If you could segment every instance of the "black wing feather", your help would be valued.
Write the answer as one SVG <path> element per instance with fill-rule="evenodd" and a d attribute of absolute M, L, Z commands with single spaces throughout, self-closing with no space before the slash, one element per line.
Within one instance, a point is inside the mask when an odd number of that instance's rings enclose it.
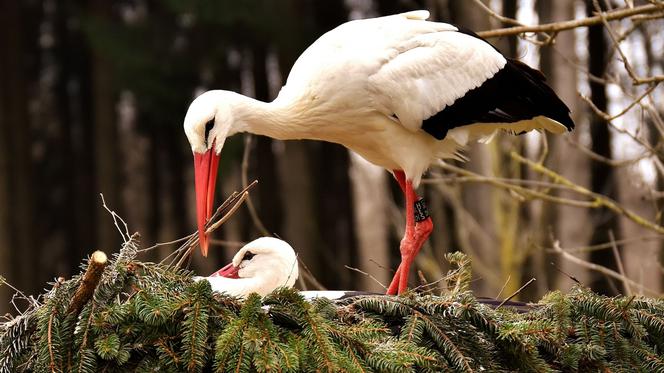
<path fill-rule="evenodd" d="M 538 116 L 544 116 L 557 121 L 562 124 L 569 130 L 573 129 L 574 125 L 568 108 L 546 82 L 545 76 L 540 72 L 517 60 L 507 58 L 507 62 L 503 68 L 476 88 L 469 91 L 451 105 L 422 122 L 422 129 L 439 140 L 444 138 L 449 130 L 461 126 L 478 123 L 510 123 L 531 119 Z M 459 28 L 460 32 L 479 38 L 476 34 L 468 30 Z"/>

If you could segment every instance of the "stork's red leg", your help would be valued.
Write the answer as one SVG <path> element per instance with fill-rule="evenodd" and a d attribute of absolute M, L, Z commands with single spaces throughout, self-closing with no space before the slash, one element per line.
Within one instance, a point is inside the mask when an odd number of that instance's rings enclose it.
<path fill-rule="evenodd" d="M 401 259 L 401 263 L 396 271 L 388 289 L 387 294 L 400 294 L 407 289 L 408 278 L 411 264 L 424 243 L 428 238 L 433 228 L 431 218 L 427 216 L 421 216 L 421 211 L 418 211 L 418 220 L 415 215 L 416 212 L 415 203 L 421 203 L 424 207 L 423 202 L 419 201 L 410 180 L 406 180 L 403 171 L 395 170 L 394 174 L 405 196 L 406 212 L 406 226 L 405 233 L 400 245 Z"/>

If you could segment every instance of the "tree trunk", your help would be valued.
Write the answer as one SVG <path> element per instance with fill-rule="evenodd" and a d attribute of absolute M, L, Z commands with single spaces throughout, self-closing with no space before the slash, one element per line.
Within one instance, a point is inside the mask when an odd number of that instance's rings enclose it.
<path fill-rule="evenodd" d="M 115 101 L 115 91 L 113 81 L 113 71 L 105 57 L 98 51 L 92 50 L 92 95 L 94 99 L 93 112 L 94 134 L 94 144 L 88 144 L 94 151 L 96 175 L 96 193 L 102 193 L 109 208 L 115 210 L 120 209 L 118 188 L 119 182 L 116 171 L 116 165 L 120 162 L 117 144 L 118 139 L 116 125 L 114 105 Z M 117 247 L 118 241 L 118 233 L 108 213 L 102 207 L 96 210 L 97 224 L 97 248 L 108 248 Z M 92 4 L 92 11 L 98 18 L 107 19 L 112 16 L 112 7 L 110 3 L 102 0 L 95 0 Z"/>
<path fill-rule="evenodd" d="M 357 228 L 356 233 L 358 249 L 358 265 L 360 269 L 371 274 L 379 281 L 387 286 L 393 273 L 377 266 L 376 263 L 388 268 L 390 263 L 389 220 L 389 205 L 390 195 L 388 191 L 388 172 L 368 162 L 356 154 L 351 152 L 350 177 L 352 189 L 353 213 Z M 368 276 L 362 276 L 359 289 L 370 291 L 386 291 Z"/>
<path fill-rule="evenodd" d="M 498 238 L 500 258 L 500 276 L 505 280 L 505 286 L 503 290 L 506 294 L 510 294 L 517 290 L 522 284 L 522 278 L 529 269 L 525 265 L 527 261 L 526 250 L 523 243 L 527 240 L 529 221 L 520 199 L 515 198 L 505 191 L 498 188 L 491 188 L 492 208 L 496 225 L 495 230 Z M 501 134 L 489 144 L 489 148 L 493 162 L 492 173 L 497 177 L 512 179 L 521 179 L 524 171 L 524 167 L 509 156 L 509 151 L 523 152 L 523 136 L 505 136 Z M 512 58 L 517 58 L 517 40 L 515 36 L 502 39 L 499 45 L 505 56 Z M 517 4 L 515 0 L 502 0 L 503 15 L 510 18 L 516 18 Z"/>
<path fill-rule="evenodd" d="M 500 263 L 500 253 L 496 246 L 497 235 L 495 218 L 492 207 L 492 199 L 493 187 L 482 184 L 463 184 L 461 193 L 462 203 L 480 228 L 483 230 L 482 234 L 493 238 L 489 240 L 480 239 L 480 234 L 468 234 L 468 229 L 472 226 L 465 221 L 460 221 L 454 234 L 468 236 L 468 248 L 473 252 L 467 252 L 477 267 L 488 268 L 488 263 Z M 484 30 L 490 28 L 489 18 L 487 14 L 476 7 L 463 2 L 451 1 L 449 5 L 452 22 L 473 30 Z M 485 175 L 492 175 L 492 159 L 489 146 L 482 144 L 473 144 L 468 149 L 467 153 L 469 161 L 463 164 L 463 168 Z M 483 294 L 496 294 L 503 284 L 492 281 L 479 281 L 474 284 L 475 290 Z M 478 271 L 481 277 L 485 277 L 489 274 L 484 274 Z M 491 146 L 495 146 L 496 138 Z M 458 237 L 457 242 L 463 240 Z"/>
<path fill-rule="evenodd" d="M 604 76 L 607 66 L 608 42 L 603 25 L 590 26 L 588 30 L 589 53 L 588 68 L 591 75 L 599 77 Z M 591 187 L 592 191 L 614 199 L 618 196 L 613 169 L 610 165 L 594 160 L 590 160 Z M 610 242 L 609 232 L 613 231 L 618 236 L 618 222 L 615 214 L 605 208 L 592 210 L 590 215 L 592 224 L 593 234 L 589 244 L 593 245 Z M 606 120 L 591 112 L 590 127 L 593 152 L 612 160 L 611 135 Z M 607 112 L 608 102 L 606 87 L 603 83 L 591 80 L 590 82 L 591 100 L 600 111 Z M 607 278 L 597 274 L 589 285 L 595 290 L 604 294 L 614 294 L 618 288 L 613 282 Z M 612 253 L 606 250 L 592 251 L 590 258 L 592 262 L 616 270 L 616 264 Z M 586 0 L 586 11 L 589 17 L 596 12 L 592 0 Z"/>
<path fill-rule="evenodd" d="M 571 145 L 568 138 L 581 145 L 585 129 L 584 117 L 578 104 L 577 83 L 578 72 L 575 67 L 565 61 L 565 59 L 576 60 L 575 45 L 577 41 L 574 32 L 563 32 L 557 36 L 555 45 L 541 47 L 540 67 L 554 90 L 570 109 L 572 117 L 577 125 L 573 132 L 562 135 L 547 134 L 547 141 L 549 145 L 549 154 L 546 161 L 546 166 L 560 173 L 565 177 L 583 186 L 590 187 L 588 158 Z M 552 243 L 547 232 L 551 227 L 555 239 L 560 240 L 562 247 L 577 247 L 584 246 L 590 238 L 590 231 L 587 224 L 578 224 L 579 221 L 590 222 L 588 210 L 543 201 L 535 206 L 539 211 L 539 227 L 536 242 L 540 242 L 542 247 L 550 247 Z M 552 261 L 565 272 L 573 275 L 585 284 L 589 271 L 566 261 L 558 262 L 558 256 L 548 256 L 543 260 L 544 268 L 540 269 L 546 277 L 547 288 L 569 289 L 574 283 L 570 278 L 562 274 L 553 266 L 548 264 Z M 545 23 L 574 19 L 575 0 L 550 1 L 542 0 L 537 2 L 537 6 L 540 22 Z M 577 198 L 573 192 L 559 191 L 559 196 L 567 198 Z"/>
<path fill-rule="evenodd" d="M 12 158 L 10 135 L 12 131 L 12 123 L 9 119 L 14 115 L 11 110 L 16 110 L 16 107 L 10 109 L 9 105 L 17 105 L 13 100 L 11 92 L 12 87 L 5 78 L 0 83 L 0 275 L 14 282 L 14 276 L 12 262 L 13 251 L 11 234 L 13 226 L 11 217 L 12 197 L 10 193 L 11 188 L 12 172 L 11 158 Z M 17 75 L 16 70 L 9 70 L 16 68 L 16 62 L 9 59 L 16 58 L 12 53 L 17 54 L 16 45 L 16 39 L 20 37 L 18 12 L 18 3 L 10 0 L 2 0 L 0 4 L 0 19 L 5 27 L 0 36 L 1 43 L 4 47 L 0 49 L 0 71 L 10 75 Z M 0 283 L 0 314 L 4 314 L 10 311 L 9 302 L 12 291 L 8 286 Z"/>
<path fill-rule="evenodd" d="M 310 171 L 315 183 L 316 188 L 315 193 L 318 218 L 317 219 L 320 235 L 316 249 L 320 256 L 318 261 L 332 266 L 332 270 L 325 271 L 320 274 L 321 280 L 337 288 L 347 289 L 357 287 L 356 281 L 358 273 L 347 270 L 344 265 L 357 266 L 357 258 L 355 230 L 364 228 L 360 225 L 356 226 L 353 216 L 352 186 L 349 179 L 350 157 L 348 150 L 339 145 L 322 142 L 315 145 L 316 166 Z"/>
<path fill-rule="evenodd" d="M 5 28 L 0 34 L 3 46 L 0 50 L 0 58 L 3 76 L 0 80 L 2 100 L 2 136 L 5 143 L 0 151 L 4 152 L 5 162 L 2 169 L 4 187 L 4 193 L 0 195 L 3 199 L 2 214 L 9 224 L 3 226 L 4 234 L 0 231 L 3 246 L 0 250 L 12 250 L 11 256 L 5 251 L 4 257 L 11 260 L 3 261 L 11 270 L 6 272 L 9 282 L 31 294 L 42 287 L 35 281 L 34 270 L 39 263 L 38 251 L 34 244 L 35 233 L 33 216 L 34 212 L 33 195 L 34 186 L 32 170 L 31 126 L 28 115 L 27 86 L 28 81 L 26 68 L 24 39 L 28 34 L 21 2 L 5 0 L 0 3 L 0 22 Z"/>
<path fill-rule="evenodd" d="M 277 167 L 280 182 L 277 187 L 282 191 L 281 200 L 284 207 L 282 238 L 289 242 L 297 252 L 299 260 L 305 264 L 317 277 L 325 267 L 319 263 L 319 235 L 316 216 L 318 216 L 315 206 L 314 186 L 311 174 L 311 156 L 308 149 L 309 143 L 300 141 L 283 142 L 283 150 L 277 158 Z"/>
<path fill-rule="evenodd" d="M 279 189 L 278 175 L 272 139 L 262 136 L 256 136 L 253 141 L 255 145 L 253 151 L 254 155 L 251 164 L 253 178 L 260 180 L 258 191 L 253 199 L 256 204 L 256 213 L 264 226 L 270 233 L 280 232 L 281 228 L 282 205 L 280 199 L 274 197 L 281 194 Z M 271 101 L 275 97 L 270 97 L 267 72 L 267 52 L 268 46 L 261 44 L 253 46 L 252 68 L 255 98 L 262 101 Z"/>

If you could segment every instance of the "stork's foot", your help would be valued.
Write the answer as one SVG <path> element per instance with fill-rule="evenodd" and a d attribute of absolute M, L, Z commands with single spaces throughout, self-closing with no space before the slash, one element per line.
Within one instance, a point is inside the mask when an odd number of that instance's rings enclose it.
<path fill-rule="evenodd" d="M 401 242 L 400 248 L 401 256 L 401 262 L 388 288 L 387 293 L 389 295 L 401 294 L 407 290 L 407 287 L 411 264 L 430 235 L 433 229 L 433 224 L 431 218 L 427 217 L 426 219 L 415 223 L 415 227 L 409 232 L 408 227 L 404 237 Z"/>

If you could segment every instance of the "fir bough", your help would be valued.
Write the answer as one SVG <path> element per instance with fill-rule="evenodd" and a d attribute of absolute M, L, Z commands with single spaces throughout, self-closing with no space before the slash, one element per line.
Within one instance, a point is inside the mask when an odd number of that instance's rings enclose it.
<path fill-rule="evenodd" d="M 72 296 L 81 282 L 81 276 L 56 282 L 41 298 L 41 304 L 0 325 L 0 373 L 41 371 L 58 372 L 149 372 L 255 372 L 463 372 L 484 371 L 583 372 L 600 371 L 623 372 L 664 372 L 664 300 L 639 297 L 602 297 L 581 286 L 566 294 L 551 292 L 525 313 L 506 306 L 495 309 L 479 302 L 469 290 L 470 262 L 460 253 L 447 256 L 453 267 L 447 279 L 450 291 L 437 296 L 412 293 L 399 297 L 375 295 L 351 298 L 336 303 L 322 298 L 308 303 L 295 290 L 279 289 L 262 299 L 255 294 L 241 300 L 212 292 L 207 282 L 193 282 L 190 271 L 136 260 L 137 244 L 131 239 L 107 266 L 93 296 L 76 315 L 68 312 Z"/>

